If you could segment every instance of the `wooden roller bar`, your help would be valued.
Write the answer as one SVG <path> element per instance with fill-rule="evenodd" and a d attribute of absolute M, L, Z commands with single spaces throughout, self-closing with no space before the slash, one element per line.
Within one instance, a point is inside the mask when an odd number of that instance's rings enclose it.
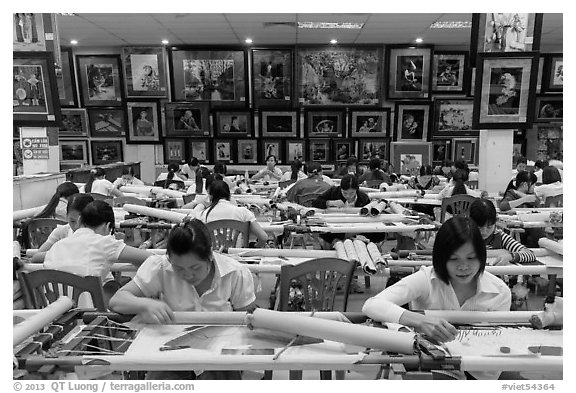
<path fill-rule="evenodd" d="M 14 211 L 13 214 L 13 221 L 19 221 L 25 219 L 31 218 L 38 214 L 39 213 L 44 209 L 46 205 L 36 207 L 22 210 Z"/>
<path fill-rule="evenodd" d="M 137 205 L 130 204 L 126 204 L 122 207 L 127 212 L 166 220 L 167 221 L 178 223 L 181 223 L 186 216 L 185 214 L 173 212 L 171 211 L 153 208 Z"/>

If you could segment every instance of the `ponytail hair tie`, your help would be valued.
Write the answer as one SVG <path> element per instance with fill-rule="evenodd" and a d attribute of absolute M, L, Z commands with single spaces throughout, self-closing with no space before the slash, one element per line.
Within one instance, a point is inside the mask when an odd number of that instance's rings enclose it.
<path fill-rule="evenodd" d="M 90 170 L 90 173 L 94 175 L 98 173 L 97 172 L 95 168 L 94 168 Z"/>

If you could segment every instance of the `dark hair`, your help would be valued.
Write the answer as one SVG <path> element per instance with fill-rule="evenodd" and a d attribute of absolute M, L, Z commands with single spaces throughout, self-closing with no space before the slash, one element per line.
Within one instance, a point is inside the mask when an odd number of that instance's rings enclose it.
<path fill-rule="evenodd" d="M 213 173 L 221 174 L 225 176 L 227 172 L 227 167 L 224 163 L 220 162 L 216 162 L 214 165 L 213 169 Z"/>
<path fill-rule="evenodd" d="M 465 160 L 459 159 L 461 160 L 456 160 L 454 163 L 455 168 L 458 170 L 458 169 L 466 171 L 466 173 L 469 173 L 469 167 Z"/>
<path fill-rule="evenodd" d="M 179 169 L 179 165 L 174 163 L 170 163 L 167 168 L 168 169 L 168 173 L 166 178 L 164 184 L 163 188 L 168 188 L 173 181 L 172 181 L 175 175 L 175 174 Z"/>
<path fill-rule="evenodd" d="M 340 186 L 341 190 L 355 189 L 358 190 L 359 188 L 358 180 L 355 175 L 347 174 L 345 175 L 344 175 L 341 181 Z"/>
<path fill-rule="evenodd" d="M 134 168 L 131 166 L 127 166 L 123 168 L 121 173 L 122 177 L 124 175 L 128 175 L 135 176 L 134 172 Z"/>
<path fill-rule="evenodd" d="M 297 159 L 295 159 L 291 164 L 291 180 L 297 180 L 298 178 L 298 174 L 303 165 L 301 161 Z"/>
<path fill-rule="evenodd" d="M 557 182 L 562 181 L 562 179 L 559 171 L 556 167 L 550 166 L 548 166 L 543 169 L 542 178 L 542 183 L 545 184 L 551 184 Z"/>
<path fill-rule="evenodd" d="M 209 193 L 209 189 L 212 183 L 217 180 L 223 180 L 223 176 L 217 173 L 212 173 L 214 174 L 211 174 L 206 177 L 205 186 L 206 191 Z"/>
<path fill-rule="evenodd" d="M 357 157 L 353 156 L 350 156 L 346 161 L 346 166 L 347 168 L 353 165 L 357 167 L 358 161 Z"/>
<path fill-rule="evenodd" d="M 278 162 L 278 160 L 276 156 L 274 155 L 268 155 L 266 158 L 265 162 L 267 162 L 272 156 L 274 159 L 276 165 Z"/>
<path fill-rule="evenodd" d="M 78 187 L 74 183 L 70 182 L 65 182 L 58 185 L 55 192 L 48 203 L 41 212 L 37 214 L 34 218 L 48 218 L 53 216 L 61 198 L 65 198 L 69 199 L 73 195 L 79 193 Z"/>
<path fill-rule="evenodd" d="M 534 165 L 534 167 L 538 168 L 543 169 L 549 165 L 547 160 L 537 160 Z"/>
<path fill-rule="evenodd" d="M 453 179 L 454 187 L 451 196 L 459 195 L 463 195 L 467 194 L 465 183 L 468 179 L 468 174 L 465 170 L 459 169 L 458 169 L 454 172 L 453 176 L 452 181 Z"/>
<path fill-rule="evenodd" d="M 536 182 L 536 177 L 533 173 L 525 171 L 521 171 L 519 172 L 518 172 L 514 181 L 510 181 L 505 191 L 505 193 L 512 189 L 516 190 L 521 184 L 526 182 L 530 186 Z"/>
<path fill-rule="evenodd" d="M 523 163 L 523 164 L 527 164 L 527 159 L 525 157 L 521 156 L 519 156 L 516 161 L 516 165 Z"/>
<path fill-rule="evenodd" d="M 211 183 L 209 191 L 211 198 L 211 205 L 208 210 L 206 214 L 206 220 L 209 214 L 218 203 L 221 199 L 230 200 L 231 193 L 229 187 L 224 181 L 220 180 L 216 180 Z"/>
<path fill-rule="evenodd" d="M 434 175 L 433 174 L 433 169 L 431 165 L 426 164 L 421 166 L 419 172 L 420 176 Z"/>
<path fill-rule="evenodd" d="M 444 162 L 443 160 L 442 167 L 452 167 L 454 164 L 454 162 L 450 160 L 445 160 Z"/>
<path fill-rule="evenodd" d="M 312 162 L 307 165 L 307 169 L 306 170 L 309 177 L 312 176 L 316 175 L 322 172 L 322 167 L 320 163 L 316 162 Z"/>
<path fill-rule="evenodd" d="M 199 160 L 195 157 L 191 157 L 189 161 L 188 165 L 194 167 L 199 166 Z"/>
<path fill-rule="evenodd" d="M 172 229 L 169 234 L 167 244 L 167 255 L 183 255 L 189 253 L 193 253 L 203 260 L 210 260 L 212 255 L 212 243 L 209 231 L 205 225 L 198 219 L 192 219 L 183 226 L 179 226 Z"/>
<path fill-rule="evenodd" d="M 90 176 L 88 181 L 85 185 L 85 193 L 90 193 L 92 189 L 92 185 L 95 179 L 99 177 L 105 176 L 105 172 L 103 168 L 97 167 L 90 170 Z"/>
<path fill-rule="evenodd" d="M 470 206 L 469 215 L 472 220 L 480 227 L 487 225 L 492 225 L 496 223 L 497 219 L 497 215 L 496 210 L 493 203 L 489 200 L 482 198 L 477 198 Z"/>
<path fill-rule="evenodd" d="M 437 232 L 433 248 L 433 266 L 435 274 L 445 283 L 449 285 L 449 276 L 446 265 L 455 251 L 468 242 L 471 242 L 477 258 L 481 264 L 478 272 L 476 278 L 484 271 L 486 263 L 487 254 L 484 241 L 477 225 L 469 218 L 457 216 L 446 221 Z"/>
<path fill-rule="evenodd" d="M 91 228 L 95 228 L 104 223 L 109 223 L 112 230 L 115 226 L 115 221 L 114 212 L 111 206 L 106 202 L 102 200 L 95 200 L 87 205 L 81 212 L 80 217 L 80 221 L 82 225 Z"/>
<path fill-rule="evenodd" d="M 72 211 L 82 212 L 83 209 L 89 204 L 95 200 L 91 195 L 87 194 L 82 194 L 78 193 L 71 196 L 69 202 L 67 206 L 67 215 Z"/>
<path fill-rule="evenodd" d="M 195 180 L 196 188 L 195 192 L 198 194 L 202 194 L 204 184 L 203 179 L 206 179 L 211 174 L 210 170 L 205 167 L 200 167 L 196 172 Z"/>
<path fill-rule="evenodd" d="M 373 171 L 380 169 L 381 163 L 381 162 L 380 158 L 376 157 L 374 157 L 369 160 L 369 169 Z"/>

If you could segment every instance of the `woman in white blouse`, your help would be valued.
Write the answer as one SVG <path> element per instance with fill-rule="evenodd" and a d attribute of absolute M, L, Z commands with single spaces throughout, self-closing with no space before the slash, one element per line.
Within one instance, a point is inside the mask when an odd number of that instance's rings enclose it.
<path fill-rule="evenodd" d="M 279 181 L 282 177 L 282 170 L 276 167 L 277 163 L 277 158 L 273 155 L 269 155 L 266 159 L 266 168 L 261 170 L 250 179 L 254 181 L 258 180 L 262 180 L 266 182 L 275 181 Z"/>

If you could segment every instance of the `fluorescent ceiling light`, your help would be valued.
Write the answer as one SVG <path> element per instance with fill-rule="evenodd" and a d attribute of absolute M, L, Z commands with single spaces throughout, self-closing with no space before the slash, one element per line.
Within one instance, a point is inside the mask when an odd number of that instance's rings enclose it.
<path fill-rule="evenodd" d="M 467 28 L 471 28 L 473 22 L 469 21 L 437 21 L 430 25 L 431 30 L 432 29 L 436 28 L 441 29 L 454 29 Z"/>
<path fill-rule="evenodd" d="M 421 38 L 416 38 L 415 41 L 417 43 L 422 43 L 423 41 L 423 39 Z"/>
<path fill-rule="evenodd" d="M 330 44 L 336 44 L 339 42 L 335 39 L 331 39 L 330 42 Z"/>
<path fill-rule="evenodd" d="M 332 22 L 298 22 L 298 28 L 317 29 L 362 29 L 365 23 Z"/>

